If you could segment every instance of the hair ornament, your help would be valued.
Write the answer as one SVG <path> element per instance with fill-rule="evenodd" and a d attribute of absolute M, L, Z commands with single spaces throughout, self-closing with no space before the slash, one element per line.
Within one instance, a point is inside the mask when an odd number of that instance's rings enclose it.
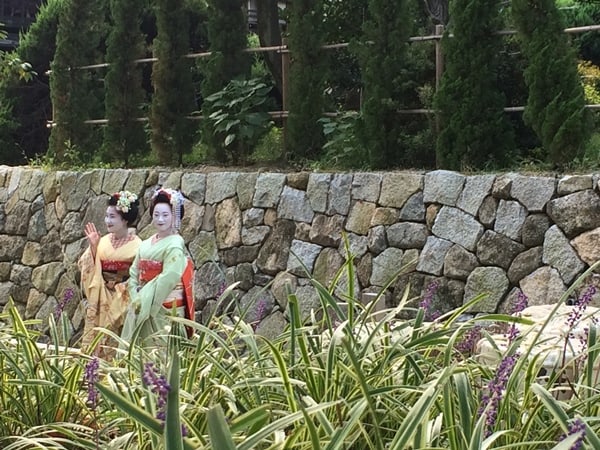
<path fill-rule="evenodd" d="M 118 210 L 125 214 L 128 213 L 131 208 L 131 205 L 135 203 L 138 199 L 137 195 L 129 191 L 120 191 L 112 195 L 117 201 L 115 206 L 117 210 Z"/>

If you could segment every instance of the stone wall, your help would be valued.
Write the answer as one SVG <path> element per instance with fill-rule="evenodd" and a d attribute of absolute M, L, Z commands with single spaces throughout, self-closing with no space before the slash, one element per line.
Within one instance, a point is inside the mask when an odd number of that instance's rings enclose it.
<path fill-rule="evenodd" d="M 570 284 L 600 257 L 600 201 L 596 175 L 546 177 L 509 174 L 467 176 L 450 171 L 366 173 L 265 173 L 140 170 L 96 170 L 85 172 L 54 172 L 1 166 L 0 171 L 0 306 L 12 297 L 26 318 L 44 319 L 63 306 L 76 330 L 82 327 L 82 309 L 77 301 L 62 306 L 65 289 L 78 286 L 77 259 L 86 246 L 82 227 L 90 220 L 102 230 L 107 194 L 126 188 L 143 198 L 138 232 L 143 239 L 152 234 L 147 204 L 157 184 L 180 189 L 188 201 L 181 231 L 197 267 L 195 282 L 197 320 L 204 321 L 212 312 L 244 315 L 260 334 L 274 335 L 286 325 L 287 287 L 296 293 L 304 319 L 321 304 L 307 273 L 327 286 L 347 259 L 345 241 L 353 257 L 356 297 L 367 302 L 396 276 L 381 298 L 378 307 L 395 305 L 408 287 L 413 306 L 428 292 L 433 309 L 443 313 L 483 293 L 488 294 L 472 312 L 500 312 L 522 290 L 532 304 L 554 303 Z M 228 311 L 217 301 L 224 288 L 238 281 Z M 339 290 L 351 283 L 342 276 Z"/>

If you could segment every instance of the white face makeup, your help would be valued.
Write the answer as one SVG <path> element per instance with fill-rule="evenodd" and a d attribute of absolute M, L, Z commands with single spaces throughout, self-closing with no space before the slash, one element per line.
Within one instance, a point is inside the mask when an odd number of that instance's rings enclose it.
<path fill-rule="evenodd" d="M 104 221 L 106 226 L 109 233 L 113 233 L 116 235 L 120 235 L 127 232 L 128 227 L 127 222 L 121 215 L 118 211 L 115 206 L 108 206 L 106 210 Z"/>
<path fill-rule="evenodd" d="M 173 218 L 172 214 L 171 205 L 164 203 L 158 203 L 154 208 L 152 219 L 152 222 L 158 234 L 165 234 L 171 231 L 171 227 Z"/>

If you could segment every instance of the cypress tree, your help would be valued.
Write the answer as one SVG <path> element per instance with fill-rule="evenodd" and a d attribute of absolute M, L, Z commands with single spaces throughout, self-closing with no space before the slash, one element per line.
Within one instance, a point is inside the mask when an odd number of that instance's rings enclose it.
<path fill-rule="evenodd" d="M 244 51 L 247 47 L 247 38 L 248 28 L 244 8 L 248 2 L 244 0 L 208 0 L 208 30 L 209 48 L 211 55 L 207 60 L 204 69 L 204 80 L 202 84 L 202 94 L 205 98 L 225 88 L 232 79 L 245 79 L 249 76 L 252 60 L 251 55 Z M 204 121 L 202 139 L 215 153 L 216 158 L 223 163 L 228 159 L 223 147 L 224 137 L 215 134 L 212 125 L 209 121 Z M 202 110 L 203 117 L 207 117 L 214 112 L 210 104 L 204 102 Z"/>
<path fill-rule="evenodd" d="M 289 114 L 286 126 L 286 145 L 288 153 L 288 159 L 293 160 L 312 159 L 318 156 L 323 144 L 323 134 L 319 119 L 323 116 L 324 106 L 323 96 L 325 76 L 325 61 L 326 55 L 322 47 L 324 43 L 323 16 L 323 9 L 322 0 L 295 0 L 288 6 L 290 10 L 288 30 L 288 44 L 290 52 L 289 91 Z"/>
<path fill-rule="evenodd" d="M 501 37 L 495 33 L 500 29 L 499 0 L 454 0 L 450 7 L 451 24 L 442 41 L 442 47 L 445 57 L 445 68 L 435 100 L 435 105 L 439 112 L 440 128 L 436 149 L 438 167 L 459 170 L 469 167 L 481 169 L 486 166 L 504 166 L 514 148 L 514 135 L 507 116 L 503 109 L 506 104 L 505 96 L 498 88 L 499 58 L 502 48 Z"/>
<path fill-rule="evenodd" d="M 188 117 L 195 109 L 195 98 L 192 80 L 191 59 L 184 57 L 189 51 L 189 32 L 190 26 L 184 0 L 156 0 L 155 5 L 157 35 L 153 42 L 154 56 L 159 60 L 154 63 L 152 74 L 153 92 L 150 117 L 151 129 L 151 145 L 161 165 L 183 164 L 183 155 L 191 152 L 194 139 L 194 124 Z"/>
<path fill-rule="evenodd" d="M 110 6 L 112 21 L 112 26 L 107 42 L 106 62 L 110 64 L 105 79 L 105 106 L 108 123 L 104 131 L 104 161 L 124 162 L 127 166 L 131 156 L 141 153 L 147 146 L 143 124 L 135 119 L 142 116 L 141 106 L 145 96 L 142 86 L 142 68 L 133 61 L 144 57 L 144 39 L 140 30 L 142 9 L 144 0 L 110 0 Z"/>
<path fill-rule="evenodd" d="M 541 141 L 547 162 L 557 166 L 561 166 L 582 155 L 589 133 L 589 114 L 585 108 L 585 99 L 582 85 L 577 69 L 577 62 L 575 53 L 563 31 L 564 26 L 554 0 L 513 0 L 512 5 L 513 17 L 522 49 L 527 59 L 527 66 L 525 70 L 525 81 L 528 87 L 528 98 L 524 113 L 524 120 L 527 125 L 531 126 Z"/>
<path fill-rule="evenodd" d="M 18 146 L 27 157 L 31 157 L 44 155 L 48 150 L 50 130 L 47 126 L 47 121 L 51 118 L 52 104 L 50 94 L 48 78 L 41 75 L 48 71 L 56 50 L 56 42 L 57 30 L 62 8 L 65 6 L 66 2 L 56 0 L 41 3 L 36 14 L 35 20 L 28 29 L 19 39 L 19 45 L 16 50 L 22 60 L 30 62 L 38 74 L 34 83 L 30 83 L 14 91 L 15 101 L 14 116 L 20 127 L 15 134 Z"/>
<path fill-rule="evenodd" d="M 99 59 L 98 47 L 103 37 L 104 11 L 102 7 L 102 0 L 69 0 L 63 5 L 59 19 L 56 40 L 56 51 L 51 65 L 50 86 L 53 109 L 53 118 L 55 125 L 52 129 L 49 141 L 49 149 L 56 163 L 75 162 L 75 159 L 85 160 L 91 157 L 100 141 L 97 130 L 89 124 L 84 124 L 85 120 L 102 117 L 103 113 L 101 105 L 101 84 L 98 79 L 98 71 L 79 69 L 79 67 L 96 63 Z M 72 153 L 65 155 L 68 149 Z"/>
<path fill-rule="evenodd" d="M 361 76 L 364 88 L 362 108 L 357 133 L 363 145 L 368 151 L 368 165 L 373 168 L 387 168 L 398 164 L 403 159 L 402 140 L 402 122 L 407 119 L 397 112 L 404 107 L 404 94 L 410 85 L 410 77 L 406 70 L 408 41 L 412 28 L 410 0 L 399 0 L 391 2 L 386 0 L 369 0 L 368 4 L 367 19 L 363 26 L 362 42 L 358 46 L 357 53 L 361 70 Z"/>

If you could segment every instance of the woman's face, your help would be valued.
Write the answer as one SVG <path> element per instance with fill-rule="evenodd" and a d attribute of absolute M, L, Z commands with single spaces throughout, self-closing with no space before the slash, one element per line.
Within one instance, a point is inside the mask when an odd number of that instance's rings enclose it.
<path fill-rule="evenodd" d="M 115 206 L 108 206 L 106 210 L 104 221 L 106 226 L 109 233 L 114 233 L 118 234 L 128 228 L 127 222 L 118 211 Z"/>
<path fill-rule="evenodd" d="M 171 228 L 173 218 L 172 213 L 171 206 L 165 203 L 158 203 L 154 208 L 153 213 L 152 222 L 157 232 L 168 232 Z"/>

